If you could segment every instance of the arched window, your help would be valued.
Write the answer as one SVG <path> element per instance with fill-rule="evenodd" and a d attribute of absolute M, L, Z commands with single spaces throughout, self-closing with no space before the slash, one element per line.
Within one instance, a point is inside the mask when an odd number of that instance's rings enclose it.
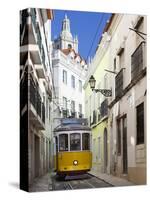
<path fill-rule="evenodd" d="M 71 49 L 72 47 L 72 45 L 70 44 L 68 44 L 68 49 Z"/>

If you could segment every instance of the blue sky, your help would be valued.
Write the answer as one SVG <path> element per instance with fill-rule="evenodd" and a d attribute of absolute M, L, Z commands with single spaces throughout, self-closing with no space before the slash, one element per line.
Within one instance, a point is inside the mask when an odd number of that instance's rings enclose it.
<path fill-rule="evenodd" d="M 52 22 L 52 40 L 57 38 L 59 35 L 61 30 L 62 24 L 65 14 L 65 12 L 70 20 L 70 22 L 71 32 L 73 36 L 76 35 L 78 36 L 79 46 L 79 52 L 81 56 L 86 60 L 88 56 L 93 57 L 95 53 L 99 40 L 104 28 L 107 21 L 110 17 L 112 13 L 105 13 L 76 11 L 54 10 L 54 19 Z"/>

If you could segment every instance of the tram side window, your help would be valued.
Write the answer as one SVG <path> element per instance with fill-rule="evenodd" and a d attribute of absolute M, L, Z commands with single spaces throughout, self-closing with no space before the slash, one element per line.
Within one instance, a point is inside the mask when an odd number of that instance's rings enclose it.
<path fill-rule="evenodd" d="M 68 151 L 68 135 L 66 134 L 63 134 L 59 135 L 59 151 Z"/>
<path fill-rule="evenodd" d="M 74 133 L 70 135 L 70 150 L 72 151 L 81 150 L 81 146 L 80 141 L 81 140 L 80 135 L 79 133 Z"/>
<path fill-rule="evenodd" d="M 90 137 L 89 133 L 83 133 L 82 136 L 82 150 L 90 150 Z"/>

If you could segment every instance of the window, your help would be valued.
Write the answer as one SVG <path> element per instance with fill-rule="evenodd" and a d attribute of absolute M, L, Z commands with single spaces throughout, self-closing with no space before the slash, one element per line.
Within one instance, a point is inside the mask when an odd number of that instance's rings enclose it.
<path fill-rule="evenodd" d="M 120 155 L 121 153 L 121 119 L 118 119 L 117 122 L 117 154 Z"/>
<path fill-rule="evenodd" d="M 114 58 L 114 71 L 116 71 L 116 58 Z"/>
<path fill-rule="evenodd" d="M 82 82 L 83 81 L 79 80 L 79 91 L 82 92 Z"/>
<path fill-rule="evenodd" d="M 144 56 L 145 42 L 141 42 L 140 44 L 131 56 L 131 78 L 133 79 L 137 77 L 138 77 L 138 76 L 142 70 L 144 66 Z"/>
<path fill-rule="evenodd" d="M 116 98 L 120 98 L 122 96 L 123 90 L 123 70 L 122 68 L 116 76 L 115 79 L 115 96 Z"/>
<path fill-rule="evenodd" d="M 81 150 L 81 146 L 80 141 L 80 139 L 81 141 L 80 136 L 81 138 L 80 133 L 74 133 L 70 134 L 70 150 L 73 151 Z"/>
<path fill-rule="evenodd" d="M 68 151 L 68 135 L 66 134 L 63 134 L 59 135 L 59 151 Z"/>
<path fill-rule="evenodd" d="M 70 44 L 68 44 L 68 49 L 71 49 L 72 47 L 72 45 Z"/>
<path fill-rule="evenodd" d="M 67 110 L 67 98 L 65 97 L 63 97 L 63 109 L 66 110 Z"/>
<path fill-rule="evenodd" d="M 72 74 L 71 79 L 71 84 L 72 88 L 75 88 L 75 78 Z"/>
<path fill-rule="evenodd" d="M 119 56 L 119 69 L 124 68 L 124 48 L 121 47 L 117 55 Z"/>
<path fill-rule="evenodd" d="M 82 136 L 82 150 L 90 150 L 90 137 L 89 133 L 83 133 Z"/>
<path fill-rule="evenodd" d="M 79 113 L 82 114 L 82 104 L 79 104 Z"/>
<path fill-rule="evenodd" d="M 63 83 L 67 84 L 67 71 L 63 70 Z"/>
<path fill-rule="evenodd" d="M 71 103 L 71 111 L 74 112 L 75 112 L 75 101 L 72 100 Z"/>
<path fill-rule="evenodd" d="M 137 128 L 137 145 L 139 144 L 143 144 L 144 142 L 144 103 L 142 103 L 136 107 L 136 115 L 137 115 L 136 119 L 137 125 L 136 124 Z"/>

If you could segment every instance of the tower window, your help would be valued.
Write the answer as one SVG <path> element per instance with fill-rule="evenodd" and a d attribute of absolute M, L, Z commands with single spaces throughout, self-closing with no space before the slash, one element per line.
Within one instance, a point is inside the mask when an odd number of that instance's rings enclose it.
<path fill-rule="evenodd" d="M 68 49 L 71 49 L 72 47 L 72 45 L 70 44 L 68 44 Z"/>

